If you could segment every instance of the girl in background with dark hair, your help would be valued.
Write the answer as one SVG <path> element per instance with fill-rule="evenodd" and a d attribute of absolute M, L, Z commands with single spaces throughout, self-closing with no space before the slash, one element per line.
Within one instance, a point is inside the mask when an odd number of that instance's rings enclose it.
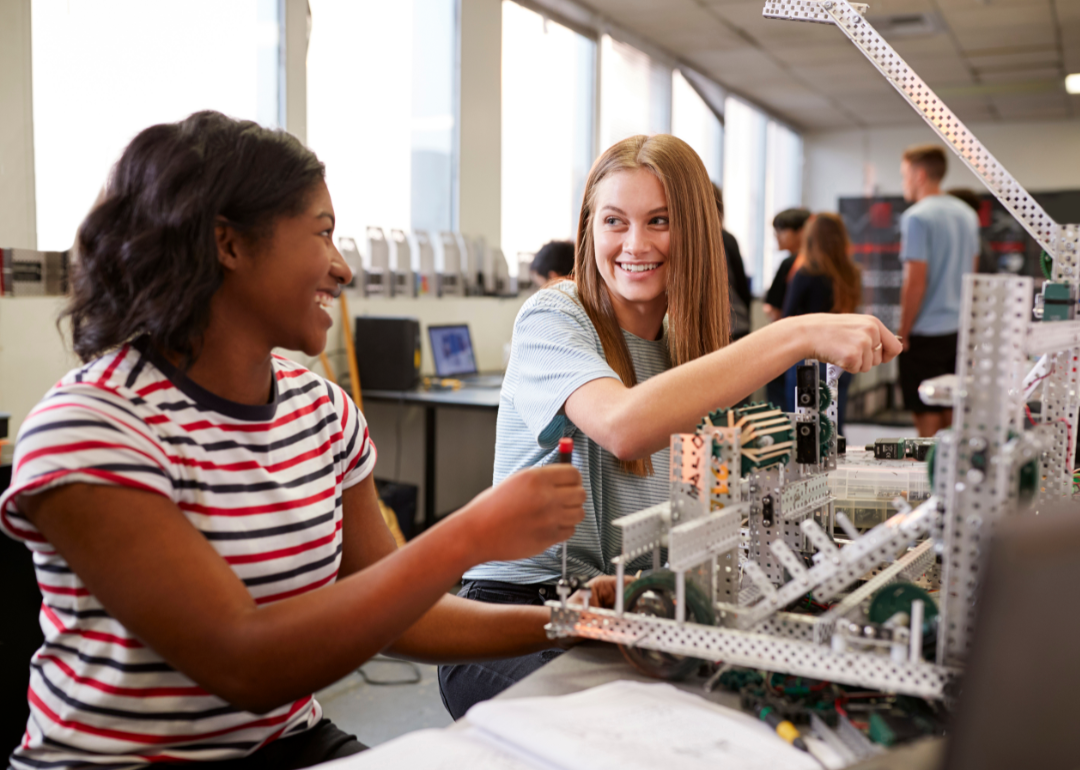
<path fill-rule="evenodd" d="M 801 359 L 816 358 L 861 372 L 900 353 L 901 343 L 876 319 L 866 316 L 819 314 L 795 321 L 781 320 L 728 345 L 730 317 L 719 212 L 711 183 L 700 157 L 683 141 L 671 135 L 633 136 L 608 148 L 594 165 L 587 180 L 579 223 L 573 280 L 537 292 L 519 311 L 498 416 L 495 481 L 522 469 L 556 463 L 559 438 L 574 437 L 573 464 L 581 470 L 587 492 L 586 517 L 568 544 L 569 571 L 580 578 L 612 574 L 620 541 L 615 519 L 669 499 L 668 450 L 671 434 L 693 432 L 704 414 L 736 403 Z M 486 563 L 466 572 L 462 595 L 488 602 L 538 604 L 553 597 L 561 571 L 560 548 L 530 558 Z M 560 654 L 556 649 L 512 659 L 440 668 L 440 687 L 451 714 L 458 718 L 475 702 L 492 696 Z M 652 566 L 648 555 L 626 566 L 628 572 Z"/>
<path fill-rule="evenodd" d="M 318 355 L 332 322 L 327 310 L 351 275 L 333 243 L 334 213 L 318 158 L 289 135 L 208 112 L 142 131 L 125 150 L 101 199 L 80 228 L 70 316 L 76 351 L 85 363 L 50 390 L 21 426 L 10 489 L 0 498 L 0 529 L 31 547 L 44 600 L 40 619 L 46 640 L 31 660 L 30 717 L 24 740 L 9 759 L 14 768 L 132 767 L 213 761 L 216 768 L 294 768 L 357 752 L 364 747 L 324 719 L 312 692 L 336 681 L 379 651 L 438 662 L 518 654 L 547 648 L 544 607 L 495 607 L 446 595 L 461 573 L 479 562 L 527 557 L 568 537 L 583 514 L 580 475 L 568 465 L 539 468 L 510 477 L 398 551 L 379 513 L 372 474 L 376 456 L 363 416 L 342 390 L 272 351 L 276 346 Z"/>
<path fill-rule="evenodd" d="M 851 256 L 851 244 L 843 221 L 838 214 L 822 213 L 810 220 L 806 234 L 806 263 L 794 273 L 784 299 L 783 317 L 787 318 L 814 313 L 855 313 L 861 301 L 861 273 Z M 839 379 L 837 432 L 843 432 L 847 395 L 852 375 L 846 372 Z M 786 374 L 785 386 L 789 411 L 793 410 L 796 375 L 793 366 Z"/>

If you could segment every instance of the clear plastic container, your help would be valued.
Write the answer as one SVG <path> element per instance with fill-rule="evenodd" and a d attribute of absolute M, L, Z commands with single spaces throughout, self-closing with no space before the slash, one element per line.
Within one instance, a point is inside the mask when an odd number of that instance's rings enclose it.
<path fill-rule="evenodd" d="M 902 498 L 914 505 L 928 498 L 931 493 L 926 463 L 909 460 L 875 460 L 872 452 L 855 450 L 838 459 L 838 468 L 829 474 L 830 491 L 835 499 L 835 510 L 843 511 L 859 529 L 868 529 L 880 523 L 897 511 L 892 502 L 897 497 Z"/>

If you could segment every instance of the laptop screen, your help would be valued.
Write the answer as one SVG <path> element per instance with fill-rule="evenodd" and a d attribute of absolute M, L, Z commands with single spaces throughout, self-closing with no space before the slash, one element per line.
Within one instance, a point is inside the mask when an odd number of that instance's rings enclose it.
<path fill-rule="evenodd" d="M 444 377 L 476 373 L 477 369 L 469 330 L 467 324 L 442 326 L 429 326 L 428 331 L 437 376 Z"/>

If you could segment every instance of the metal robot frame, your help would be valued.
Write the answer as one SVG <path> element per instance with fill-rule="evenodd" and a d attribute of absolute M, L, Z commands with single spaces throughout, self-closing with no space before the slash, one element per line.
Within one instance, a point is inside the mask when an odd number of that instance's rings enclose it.
<path fill-rule="evenodd" d="M 727 412 L 727 424 L 706 423 L 695 433 L 671 437 L 671 501 L 621 518 L 622 554 L 615 559 L 619 579 L 630 561 L 651 552 L 658 568 L 664 547 L 674 576 L 674 618 L 625 611 L 621 591 L 614 611 L 550 601 L 549 637 L 577 636 L 618 643 L 628 648 L 715 661 L 930 698 L 943 698 L 948 684 L 958 674 L 970 643 L 985 547 L 999 517 L 1071 495 L 1079 402 L 1080 321 L 1074 320 L 1080 288 L 1080 226 L 1056 224 L 863 17 L 867 7 L 842 0 L 766 0 L 764 17 L 837 25 L 1051 256 L 1053 295 L 1064 313 L 1033 322 L 1034 281 L 1024 277 L 968 275 L 964 282 L 956 377 L 938 384 L 954 408 L 954 430 L 941 434 L 935 455 L 933 496 L 914 509 L 906 508 L 861 536 L 833 506 L 825 474 L 836 467 L 836 437 L 824 440 L 822 412 L 835 423 L 835 401 L 825 405 L 824 396 L 835 391 L 837 371 L 829 366 L 826 390 L 819 390 L 817 363 L 800 368 L 800 384 L 796 414 Z M 923 659 L 923 603 L 913 601 L 908 624 L 898 623 L 869 639 L 847 618 L 890 581 L 922 577 L 940 588 L 937 648 L 932 660 Z M 815 616 L 784 611 L 810 591 L 819 602 L 841 597 L 826 613 Z M 686 618 L 688 592 L 707 595 L 715 614 L 704 623 Z M 1042 411 L 1035 428 L 1025 430 L 1026 399 L 1041 389 Z M 749 523 L 747 555 L 739 565 L 740 525 Z M 832 535 L 838 523 L 850 540 L 841 549 Z M 868 577 L 862 586 L 845 594 L 859 580 Z M 1033 370 L 1029 358 L 1043 356 Z"/>

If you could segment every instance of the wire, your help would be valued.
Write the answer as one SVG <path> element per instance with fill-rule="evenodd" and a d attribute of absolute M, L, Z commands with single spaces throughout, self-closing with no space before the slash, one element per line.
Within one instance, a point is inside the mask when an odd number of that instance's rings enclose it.
<path fill-rule="evenodd" d="M 1044 380 L 1053 374 L 1056 366 L 1056 364 L 1053 364 L 1047 373 L 1033 380 L 1029 388 L 1032 389 L 1040 382 Z"/>

